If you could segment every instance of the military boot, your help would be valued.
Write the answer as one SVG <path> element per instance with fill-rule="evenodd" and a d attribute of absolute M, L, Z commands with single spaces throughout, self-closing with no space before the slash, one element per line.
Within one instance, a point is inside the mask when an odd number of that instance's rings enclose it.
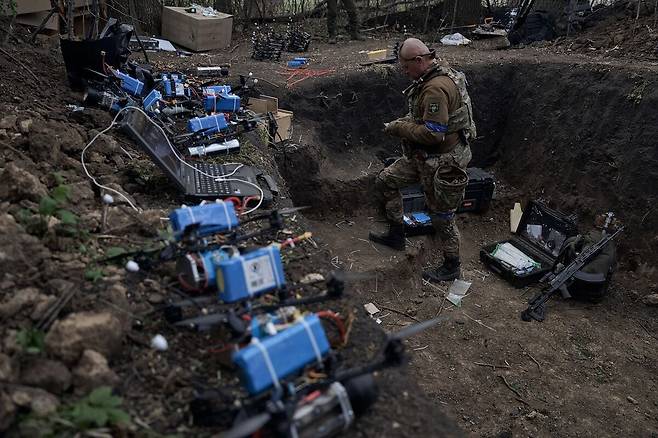
<path fill-rule="evenodd" d="M 405 251 L 406 243 L 403 224 L 391 223 L 388 230 L 384 233 L 372 232 L 369 233 L 369 240 L 373 241 L 373 242 L 388 246 L 396 250 Z"/>
<path fill-rule="evenodd" d="M 460 265 L 461 265 L 459 257 L 446 257 L 442 265 L 437 268 L 423 271 L 422 278 L 431 282 L 451 281 L 460 277 Z"/>

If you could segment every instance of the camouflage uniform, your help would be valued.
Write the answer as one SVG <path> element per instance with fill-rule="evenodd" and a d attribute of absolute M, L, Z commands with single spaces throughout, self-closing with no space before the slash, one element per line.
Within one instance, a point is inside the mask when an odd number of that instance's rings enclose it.
<path fill-rule="evenodd" d="M 350 35 L 354 36 L 358 33 L 359 23 L 356 6 L 354 0 L 340 0 L 348 15 L 348 28 Z M 336 37 L 337 31 L 337 24 L 336 24 L 338 13 L 338 0 L 327 0 L 327 24 L 329 37 Z"/>
<path fill-rule="evenodd" d="M 434 226 L 442 243 L 445 257 L 459 257 L 460 236 L 455 221 L 455 213 L 463 198 L 468 178 L 465 169 L 472 157 L 469 142 L 476 134 L 470 99 L 466 90 L 465 75 L 448 67 L 437 64 L 405 91 L 409 106 L 409 115 L 390 123 L 385 130 L 389 134 L 402 138 L 404 156 L 380 172 L 376 180 L 376 195 L 385 208 L 387 218 L 394 223 L 402 223 L 403 209 L 399 189 L 421 182 Z M 436 142 L 435 131 L 445 134 L 443 142 Z"/>

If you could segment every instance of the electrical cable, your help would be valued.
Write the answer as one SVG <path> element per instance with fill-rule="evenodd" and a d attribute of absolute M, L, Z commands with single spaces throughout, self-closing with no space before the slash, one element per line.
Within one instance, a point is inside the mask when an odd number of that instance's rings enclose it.
<path fill-rule="evenodd" d="M 125 195 L 118 191 L 97 182 L 95 178 L 90 174 L 85 163 L 84 157 L 87 150 L 96 140 L 100 135 L 110 130 L 116 124 L 119 117 L 124 111 L 131 109 L 136 110 L 139 112 L 162 133 L 174 155 L 182 164 L 201 174 L 217 181 L 236 182 L 249 185 L 256 188 L 261 196 L 256 206 L 239 214 L 245 215 L 257 210 L 263 203 L 264 193 L 261 187 L 254 183 L 244 180 L 236 178 L 228 178 L 235 174 L 240 168 L 244 166 L 242 163 L 223 163 L 226 165 L 236 165 L 235 169 L 229 173 L 221 175 L 213 175 L 200 170 L 191 165 L 182 158 L 174 147 L 163 129 L 145 112 L 140 108 L 133 106 L 126 106 L 118 111 L 109 126 L 104 129 L 94 136 L 90 142 L 84 147 L 81 153 L 81 162 L 84 171 L 88 178 L 98 187 L 116 194 L 123 198 L 136 212 L 142 212 Z"/>

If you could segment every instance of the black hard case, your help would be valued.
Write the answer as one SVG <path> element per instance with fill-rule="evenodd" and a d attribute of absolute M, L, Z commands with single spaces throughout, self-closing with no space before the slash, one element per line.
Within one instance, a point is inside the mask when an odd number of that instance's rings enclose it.
<path fill-rule="evenodd" d="M 530 201 L 526 206 L 516 231 L 511 238 L 488 245 L 482 248 L 480 252 L 480 259 L 486 266 L 514 286 L 519 288 L 539 281 L 553 266 L 561 248 L 564 239 L 557 238 L 549 239 L 550 229 L 554 230 L 566 238 L 577 235 L 577 227 L 574 219 L 558 211 L 552 209 L 538 201 Z M 529 273 L 521 274 L 514 273 L 510 267 L 491 255 L 496 246 L 506 242 L 510 243 L 537 262 L 541 264 L 540 268 Z M 542 238 L 543 242 L 533 238 L 526 232 L 528 224 L 542 225 Z"/>

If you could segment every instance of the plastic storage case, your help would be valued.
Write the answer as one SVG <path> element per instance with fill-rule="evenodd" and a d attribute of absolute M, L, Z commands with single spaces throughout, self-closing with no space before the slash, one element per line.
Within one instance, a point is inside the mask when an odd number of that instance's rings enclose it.
<path fill-rule="evenodd" d="M 203 204 L 190 207 L 182 207 L 171 212 L 169 216 L 171 225 L 176 239 L 180 236 L 187 226 L 194 224 L 200 224 L 197 233 L 201 237 L 236 228 L 239 223 L 234 206 L 232 202 L 217 201 L 217 202 Z"/>
<path fill-rule="evenodd" d="M 468 168 L 467 172 L 469 179 L 465 192 L 465 196 L 457 212 L 473 212 L 482 213 L 488 210 L 492 199 L 495 187 L 495 183 L 491 174 L 479 168 Z M 400 190 L 403 203 L 405 230 L 406 236 L 413 236 L 431 234 L 435 232 L 430 220 L 414 220 L 413 217 L 418 215 L 429 214 L 422 186 L 418 185 L 414 185 Z"/>
<path fill-rule="evenodd" d="M 495 188 L 495 182 L 491 174 L 479 168 L 467 168 L 467 172 L 469 180 L 465 192 L 465 196 L 457 212 L 473 212 L 482 213 L 487 211 L 491 202 Z M 407 213 L 427 211 L 423 189 L 421 185 L 415 185 L 400 190 L 402 196 L 404 212 Z"/>
<path fill-rule="evenodd" d="M 235 302 L 262 294 L 269 291 L 285 287 L 285 278 L 279 249 L 274 246 L 268 246 L 221 262 L 217 267 L 216 277 L 220 300 L 227 303 Z"/>
<path fill-rule="evenodd" d="M 482 248 L 480 252 L 480 259 L 487 267 L 516 287 L 522 287 L 540 280 L 553 266 L 565 239 L 577 234 L 577 227 L 573 219 L 561 213 L 546 206 L 538 201 L 531 201 L 526 205 L 516 231 L 511 238 L 488 245 Z M 492 256 L 492 252 L 496 249 L 498 244 L 510 243 L 540 265 L 536 268 L 527 273 L 516 273 L 510 265 Z"/>
<path fill-rule="evenodd" d="M 495 190 L 495 183 L 492 175 L 480 168 L 467 168 L 468 180 L 468 184 L 465 191 L 465 195 L 458 212 L 472 212 L 483 213 L 488 210 Z"/>
<path fill-rule="evenodd" d="M 242 382 L 251 395 L 257 394 L 273 386 L 274 384 L 267 362 L 269 360 L 277 379 L 283 379 L 301 370 L 307 365 L 317 360 L 315 345 L 322 356 L 326 355 L 330 347 L 320 320 L 314 313 L 304 318 L 308 326 L 300 322 L 272 336 L 260 340 L 261 345 L 267 353 L 266 355 L 259 346 L 252 344 L 234 353 L 233 360 L 240 370 Z"/>

